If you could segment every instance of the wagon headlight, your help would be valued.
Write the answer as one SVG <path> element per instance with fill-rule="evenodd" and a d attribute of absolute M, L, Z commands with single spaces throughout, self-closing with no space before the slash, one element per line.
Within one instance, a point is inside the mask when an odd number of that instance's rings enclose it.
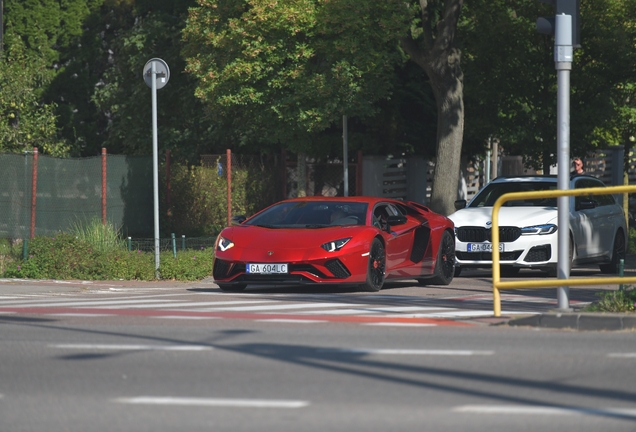
<path fill-rule="evenodd" d="M 228 239 L 227 239 L 223 237 L 219 237 L 217 244 L 217 250 L 223 252 L 233 247 L 234 243 Z"/>
<path fill-rule="evenodd" d="M 521 235 L 546 235 L 551 234 L 557 231 L 557 226 L 553 224 L 546 224 L 544 225 L 540 225 L 532 226 L 521 228 Z"/>
<path fill-rule="evenodd" d="M 351 238 L 342 238 L 344 239 L 340 239 L 322 244 L 321 247 L 325 250 L 329 252 L 333 252 L 339 250 L 346 245 Z"/>

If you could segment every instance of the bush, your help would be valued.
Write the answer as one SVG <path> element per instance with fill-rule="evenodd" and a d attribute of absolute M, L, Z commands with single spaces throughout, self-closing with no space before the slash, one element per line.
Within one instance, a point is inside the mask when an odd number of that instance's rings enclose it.
<path fill-rule="evenodd" d="M 219 174 L 216 167 L 202 166 L 186 166 L 175 164 L 171 166 L 170 184 L 171 189 L 170 218 L 163 215 L 161 225 L 165 232 L 173 232 L 191 237 L 208 236 L 216 236 L 227 224 L 227 177 Z M 254 162 L 232 168 L 232 215 L 250 215 L 277 201 L 277 185 L 276 176 L 281 176 L 275 164 L 268 165 Z M 224 162 L 220 157 L 216 162 Z"/>
<path fill-rule="evenodd" d="M 7 264 L 2 276 L 16 278 L 78 280 L 155 280 L 155 265 L 154 252 L 129 251 L 124 248 L 105 247 L 100 248 L 88 241 L 69 234 L 60 234 L 54 238 L 44 237 L 37 237 L 29 242 L 29 256 L 26 261 L 16 258 Z M 160 256 L 160 273 L 162 279 L 181 280 L 199 280 L 212 274 L 213 253 L 211 249 L 180 251 L 175 259 L 171 252 L 163 252 Z"/>
<path fill-rule="evenodd" d="M 597 293 L 600 299 L 583 310 L 587 312 L 634 312 L 636 309 L 636 291 L 631 286 L 623 290 L 608 292 Z"/>

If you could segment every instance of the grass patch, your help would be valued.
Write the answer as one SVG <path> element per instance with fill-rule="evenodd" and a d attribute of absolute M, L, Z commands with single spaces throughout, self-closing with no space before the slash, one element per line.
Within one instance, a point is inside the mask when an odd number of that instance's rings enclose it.
<path fill-rule="evenodd" d="M 634 312 L 636 309 L 636 290 L 631 286 L 622 290 L 607 292 L 597 293 L 599 299 L 584 309 L 583 312 L 614 312 L 618 313 L 625 312 Z"/>

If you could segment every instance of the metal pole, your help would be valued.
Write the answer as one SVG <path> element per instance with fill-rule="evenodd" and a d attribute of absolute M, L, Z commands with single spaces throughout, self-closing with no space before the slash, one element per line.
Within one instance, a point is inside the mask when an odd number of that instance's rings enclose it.
<path fill-rule="evenodd" d="M 152 112 L 153 156 L 153 180 L 154 202 L 154 240 L 155 262 L 155 275 L 158 280 L 160 277 L 159 271 L 160 265 L 159 242 L 159 201 L 158 178 L 158 142 L 157 119 L 157 109 L 156 62 L 153 61 L 151 65 L 152 99 Z"/>
<path fill-rule="evenodd" d="M 557 153 L 558 173 L 558 190 L 569 190 L 570 181 L 570 77 L 572 58 L 572 32 L 571 15 L 560 14 L 555 17 L 556 26 L 555 33 L 555 65 L 557 72 Z M 570 273 L 570 237 L 569 233 L 570 219 L 570 197 L 564 196 L 557 199 L 558 211 L 558 266 L 557 271 L 558 279 L 569 279 Z M 557 287 L 558 310 L 570 311 L 569 302 L 569 286 Z"/>
<path fill-rule="evenodd" d="M 348 169 L 348 123 L 347 116 L 343 114 L 343 158 L 344 180 L 344 196 L 347 197 L 349 196 Z"/>
<path fill-rule="evenodd" d="M 31 214 L 30 237 L 32 239 L 35 237 L 36 223 L 36 214 L 37 192 L 38 163 L 38 149 L 36 146 L 33 150 L 32 178 L 32 183 L 31 206 Z"/>

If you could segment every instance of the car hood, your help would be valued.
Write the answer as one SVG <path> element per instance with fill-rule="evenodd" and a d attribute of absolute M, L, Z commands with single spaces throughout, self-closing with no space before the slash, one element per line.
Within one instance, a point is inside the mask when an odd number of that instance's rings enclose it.
<path fill-rule="evenodd" d="M 556 224 L 558 217 L 557 207 L 501 207 L 498 220 L 499 226 L 513 226 L 524 227 L 552 223 Z M 454 222 L 456 227 L 467 226 L 477 226 L 489 228 L 492 222 L 492 213 L 493 207 L 477 207 L 473 208 L 465 208 L 457 211 L 448 217 Z"/>
<path fill-rule="evenodd" d="M 223 230 L 221 235 L 230 240 L 237 246 L 246 249 L 306 249 L 312 247 L 318 247 L 323 243 L 348 237 L 352 237 L 366 228 L 362 226 L 348 227 L 329 227 L 310 229 L 280 229 L 264 228 L 256 226 L 243 226 L 241 227 L 230 227 Z"/>

